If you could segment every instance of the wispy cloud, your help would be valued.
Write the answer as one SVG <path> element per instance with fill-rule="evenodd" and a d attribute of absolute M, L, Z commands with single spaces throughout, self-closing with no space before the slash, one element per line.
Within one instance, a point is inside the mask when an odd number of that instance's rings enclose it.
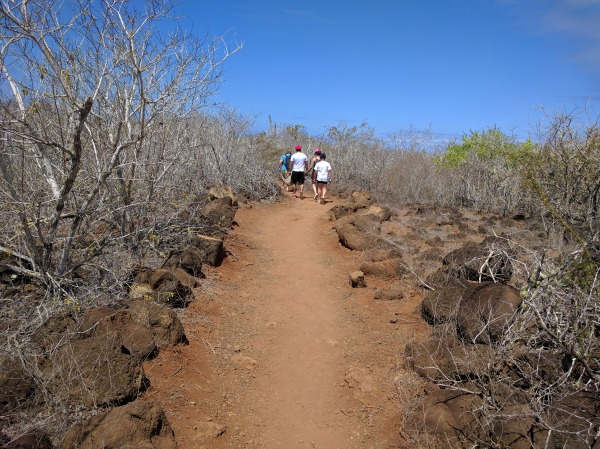
<path fill-rule="evenodd" d="M 331 23 L 334 21 L 331 19 L 315 13 L 312 11 L 300 9 L 283 9 L 282 12 L 289 15 L 299 17 L 303 19 L 323 23 Z"/>
<path fill-rule="evenodd" d="M 559 1 L 546 3 L 551 6 L 545 11 L 541 10 L 542 27 L 551 32 L 564 32 L 575 37 L 582 37 L 594 39 L 596 43 L 600 38 L 600 0 L 561 0 Z"/>
<path fill-rule="evenodd" d="M 564 3 L 572 7 L 592 7 L 596 6 L 596 7 L 600 5 L 600 1 L 598 0 L 563 0 Z"/>
<path fill-rule="evenodd" d="M 496 0 L 496 3 L 503 7 L 507 7 L 519 15 L 524 16 L 529 26 L 539 33 L 560 35 L 571 41 L 575 49 L 571 57 L 573 61 L 579 63 L 588 70 L 600 75 L 600 0 Z"/>

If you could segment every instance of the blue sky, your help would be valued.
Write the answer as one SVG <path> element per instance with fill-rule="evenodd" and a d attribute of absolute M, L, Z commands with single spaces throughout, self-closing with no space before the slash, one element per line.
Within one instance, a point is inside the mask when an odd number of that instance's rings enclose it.
<path fill-rule="evenodd" d="M 279 124 L 304 125 L 309 132 L 317 135 L 342 122 L 352 126 L 366 121 L 381 135 L 410 128 L 423 129 L 430 127 L 437 136 L 460 136 L 464 133 L 496 126 L 505 132 L 526 138 L 543 116 L 540 107 L 553 111 L 568 111 L 585 106 L 598 113 L 600 100 L 600 0 L 398 0 L 392 1 L 320 0 L 239 0 L 211 1 L 183 0 L 180 7 L 196 34 L 225 35 L 225 40 L 243 42 L 243 49 L 227 61 L 225 77 L 217 97 L 242 113 L 256 116 L 255 130 L 268 130 L 269 116 Z"/>

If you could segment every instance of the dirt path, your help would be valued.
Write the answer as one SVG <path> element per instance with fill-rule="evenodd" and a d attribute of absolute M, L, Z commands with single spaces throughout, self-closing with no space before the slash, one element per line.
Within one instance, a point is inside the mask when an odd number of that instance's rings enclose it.
<path fill-rule="evenodd" d="M 221 267 L 207 271 L 207 278 L 196 292 L 197 300 L 181 314 L 190 344 L 161 352 L 158 358 L 144 365 L 152 386 L 144 397 L 162 402 L 175 433 L 180 448 L 317 448 L 322 449 L 409 448 L 399 431 L 410 387 L 418 388 L 418 381 L 402 369 L 404 346 L 409 339 L 425 333 L 427 328 L 414 312 L 420 299 L 418 290 L 407 292 L 403 301 L 373 301 L 374 284 L 365 289 L 351 289 L 347 275 L 358 267 L 360 255 L 340 247 L 327 212 L 335 202 L 322 206 L 311 199 L 297 200 L 287 198 L 278 204 L 241 207 L 236 216 L 237 226 L 227 239 L 226 246 L 231 254 Z"/>

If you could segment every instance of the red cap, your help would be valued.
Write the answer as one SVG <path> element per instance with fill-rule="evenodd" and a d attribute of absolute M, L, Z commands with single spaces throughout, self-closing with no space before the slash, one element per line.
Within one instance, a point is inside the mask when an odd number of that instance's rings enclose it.
<path fill-rule="evenodd" d="M 297 150 L 301 150 L 302 149 L 301 145 L 296 145 L 295 148 Z"/>

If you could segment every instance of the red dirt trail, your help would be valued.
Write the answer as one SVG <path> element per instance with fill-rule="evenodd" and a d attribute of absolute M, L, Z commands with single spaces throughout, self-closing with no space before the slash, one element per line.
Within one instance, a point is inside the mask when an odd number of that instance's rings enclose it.
<path fill-rule="evenodd" d="M 341 247 L 327 211 L 340 200 L 321 205 L 309 198 L 302 200 L 287 197 L 278 204 L 242 205 L 236 216 L 237 224 L 225 240 L 229 256 L 220 268 L 205 268 L 206 278 L 195 292 L 196 299 L 181 315 L 190 344 L 163 351 L 144 366 L 151 385 L 144 398 L 162 402 L 181 449 L 218 448 L 285 449 L 360 449 L 413 448 L 400 431 L 404 411 L 419 387 L 419 380 L 403 369 L 404 347 L 409 339 L 423 337 L 428 329 L 415 312 L 423 293 L 416 289 L 408 290 L 403 301 L 377 301 L 373 299 L 374 289 L 383 285 L 368 279 L 368 288 L 352 289 L 347 276 L 359 266 L 361 254 Z"/>

